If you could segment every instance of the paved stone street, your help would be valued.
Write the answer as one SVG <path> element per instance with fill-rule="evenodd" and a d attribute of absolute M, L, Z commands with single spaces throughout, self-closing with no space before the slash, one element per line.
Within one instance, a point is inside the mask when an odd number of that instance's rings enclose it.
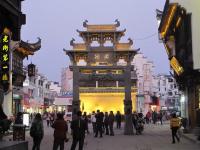
<path fill-rule="evenodd" d="M 182 138 L 180 143 L 172 144 L 171 143 L 171 133 L 169 129 L 169 124 L 164 124 L 166 125 L 146 125 L 145 128 L 143 135 L 137 135 L 127 136 L 123 135 L 123 129 L 119 130 L 115 129 L 115 136 L 108 136 L 104 135 L 103 138 L 94 138 L 92 133 L 86 136 L 84 150 L 174 150 L 198 150 L 200 149 L 200 145 L 199 144 L 195 144 L 189 140 Z M 46 122 L 44 122 L 45 130 L 45 135 L 42 141 L 41 148 L 41 150 L 51 150 L 53 146 L 53 129 L 50 127 L 46 127 Z M 30 141 L 29 142 L 29 150 L 31 150 L 32 146 L 32 140 L 30 136 L 29 137 L 29 133 L 27 130 L 26 140 Z M 65 143 L 65 150 L 69 150 L 71 145 L 72 139 L 67 143 Z"/>

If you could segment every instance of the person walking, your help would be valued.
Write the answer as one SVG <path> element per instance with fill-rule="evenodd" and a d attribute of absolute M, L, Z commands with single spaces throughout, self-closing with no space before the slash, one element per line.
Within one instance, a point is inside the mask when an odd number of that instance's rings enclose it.
<path fill-rule="evenodd" d="M 53 150 L 57 150 L 60 145 L 60 150 L 64 150 L 64 141 L 67 140 L 66 134 L 67 136 L 68 127 L 67 122 L 64 120 L 63 115 L 64 114 L 59 113 L 57 114 L 57 118 L 54 122 L 52 126 L 53 129 L 54 127 L 54 137 Z"/>
<path fill-rule="evenodd" d="M 38 113 L 36 114 L 31 126 L 30 130 L 30 134 L 33 139 L 33 145 L 32 150 L 40 150 L 40 146 L 42 139 L 44 135 L 44 131 L 42 118 L 40 113 Z"/>
<path fill-rule="evenodd" d="M 100 134 L 100 138 L 103 137 L 102 134 L 102 129 L 103 121 L 103 117 L 101 113 L 100 114 L 100 110 L 97 110 L 97 114 L 95 115 L 96 119 L 96 132 L 94 137 L 97 137 L 98 135 L 99 132 Z"/>
<path fill-rule="evenodd" d="M 54 122 L 54 115 L 55 117 L 54 113 L 51 113 L 50 116 L 50 126 L 52 126 Z"/>
<path fill-rule="evenodd" d="M 86 122 L 81 118 L 82 114 L 82 113 L 83 112 L 79 111 L 77 113 L 77 118 L 73 120 L 72 119 L 71 125 L 72 135 L 73 139 L 71 147 L 71 150 L 75 150 L 76 148 L 77 143 L 79 142 L 79 150 L 83 150 L 84 141 L 85 137 L 85 132 L 87 129 Z"/>
<path fill-rule="evenodd" d="M 109 119 L 108 112 L 105 112 L 104 123 L 106 135 L 109 135 Z"/>
<path fill-rule="evenodd" d="M 159 115 L 159 119 L 162 126 L 163 123 L 163 113 L 164 112 L 160 111 L 158 117 Z"/>
<path fill-rule="evenodd" d="M 101 112 L 100 113 L 102 120 L 102 133 L 106 132 L 105 131 L 104 118 L 104 114 L 105 113 Z"/>
<path fill-rule="evenodd" d="M 136 132 L 136 136 L 138 133 L 138 129 L 137 131 L 138 123 L 138 116 L 137 112 L 133 112 L 132 116 L 132 120 L 133 126 Z"/>
<path fill-rule="evenodd" d="M 149 110 L 146 114 L 146 118 L 145 116 L 146 119 L 146 123 L 149 124 L 150 122 L 151 114 Z"/>
<path fill-rule="evenodd" d="M 109 126 L 110 132 L 110 136 L 114 136 L 113 126 L 115 117 L 114 116 L 113 111 L 110 111 L 108 118 Z"/>
<path fill-rule="evenodd" d="M 96 123 L 95 112 L 93 110 L 91 117 L 91 119 L 93 130 L 94 135 L 96 132 Z"/>
<path fill-rule="evenodd" d="M 156 124 L 158 117 L 158 115 L 156 111 L 153 111 L 152 116 L 153 124 Z"/>
<path fill-rule="evenodd" d="M 87 134 L 91 133 L 89 132 L 88 123 L 89 125 L 89 120 L 86 112 L 85 111 L 82 117 L 86 124 L 86 129 L 87 127 L 86 131 L 87 129 Z"/>
<path fill-rule="evenodd" d="M 121 117 L 120 111 L 117 111 L 116 117 L 117 129 L 121 129 L 121 125 L 122 115 Z"/>
<path fill-rule="evenodd" d="M 46 122 L 47 120 L 47 127 L 49 127 L 50 123 L 50 115 L 51 114 L 47 113 Z"/>
<path fill-rule="evenodd" d="M 180 139 L 177 135 L 177 131 L 179 128 L 181 123 L 180 120 L 176 115 L 176 113 L 174 113 L 173 112 L 172 117 L 170 120 L 170 126 L 172 133 L 172 142 L 174 145 L 175 141 L 175 137 L 179 143 Z"/>

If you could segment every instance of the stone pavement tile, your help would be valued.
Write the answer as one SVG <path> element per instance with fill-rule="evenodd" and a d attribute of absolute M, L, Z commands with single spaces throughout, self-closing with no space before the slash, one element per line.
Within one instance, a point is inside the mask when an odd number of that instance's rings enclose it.
<path fill-rule="evenodd" d="M 186 133 L 188 134 L 182 134 L 181 136 L 197 144 L 200 144 L 200 141 L 197 140 L 197 136 L 195 136 L 195 135 L 191 133 Z"/>

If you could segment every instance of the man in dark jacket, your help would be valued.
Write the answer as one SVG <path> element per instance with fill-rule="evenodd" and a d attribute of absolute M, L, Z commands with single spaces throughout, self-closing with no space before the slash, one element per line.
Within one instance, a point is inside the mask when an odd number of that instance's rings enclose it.
<path fill-rule="evenodd" d="M 117 125 L 117 129 L 121 129 L 121 123 L 122 117 L 119 110 L 118 112 L 117 110 L 116 119 Z"/>
<path fill-rule="evenodd" d="M 110 136 L 114 136 L 113 126 L 115 117 L 114 116 L 113 111 L 110 111 L 110 113 L 108 117 L 109 126 L 110 132 Z"/>
<path fill-rule="evenodd" d="M 105 112 L 104 123 L 106 134 L 107 135 L 109 135 L 109 119 L 108 112 Z"/>
<path fill-rule="evenodd" d="M 87 129 L 86 123 L 81 117 L 82 113 L 83 112 L 79 111 L 77 113 L 77 118 L 72 121 L 71 124 L 71 128 L 72 132 L 73 140 L 71 147 L 71 150 L 75 150 L 76 148 L 77 143 L 79 142 L 79 150 L 83 150 L 84 140 L 85 136 L 85 132 Z"/>
<path fill-rule="evenodd" d="M 95 115 L 96 121 L 96 132 L 94 137 L 97 137 L 98 135 L 98 131 L 100 133 L 100 137 L 104 137 L 102 135 L 103 130 L 102 132 L 103 121 L 103 117 L 104 117 L 102 113 L 99 111 L 101 110 L 97 110 L 97 114 Z"/>
<path fill-rule="evenodd" d="M 57 115 L 57 120 L 53 123 L 52 127 L 55 129 L 54 132 L 54 139 L 53 150 L 57 150 L 60 145 L 60 150 L 64 150 L 64 141 L 66 140 L 66 136 L 68 128 L 67 123 L 68 122 L 64 121 L 63 116 L 63 114 L 59 113 Z"/>

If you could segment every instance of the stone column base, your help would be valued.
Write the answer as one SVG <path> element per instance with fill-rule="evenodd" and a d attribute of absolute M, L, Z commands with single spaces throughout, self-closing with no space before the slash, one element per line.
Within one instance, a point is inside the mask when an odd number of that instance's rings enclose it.
<path fill-rule="evenodd" d="M 124 134 L 127 135 L 133 135 L 133 130 L 132 115 L 132 101 L 130 100 L 124 100 L 124 106 L 125 120 Z"/>

